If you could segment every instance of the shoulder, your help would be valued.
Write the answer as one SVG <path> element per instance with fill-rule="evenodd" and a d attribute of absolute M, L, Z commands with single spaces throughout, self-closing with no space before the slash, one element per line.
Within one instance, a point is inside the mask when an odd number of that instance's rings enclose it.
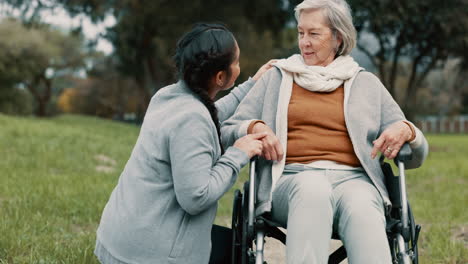
<path fill-rule="evenodd" d="M 212 123 L 209 111 L 203 103 L 192 93 L 183 89 L 179 86 L 175 85 L 171 85 L 161 89 L 152 99 L 144 120 L 159 124 L 158 126 L 164 127 L 168 131 L 184 126 L 194 124 L 200 124 L 209 125 Z"/>
<path fill-rule="evenodd" d="M 174 84 L 169 85 L 158 90 L 151 100 L 149 108 L 153 110 L 167 111 L 171 111 L 173 114 L 186 111 L 201 112 L 208 111 L 200 100 L 193 92 L 189 90 L 183 82 L 180 81 Z"/>
<path fill-rule="evenodd" d="M 366 71 L 362 71 L 358 73 L 355 79 L 355 82 L 357 82 L 365 84 L 365 83 L 372 84 L 381 84 L 381 82 L 379 78 L 377 76 L 370 72 Z"/>
<path fill-rule="evenodd" d="M 207 121 L 211 121 L 211 116 L 208 109 L 206 107 L 201 101 L 194 97 L 190 96 L 180 96 L 173 102 L 167 104 L 166 114 L 167 114 L 166 118 L 173 120 L 174 122 L 183 124 L 190 123 L 200 123 L 198 122 L 206 123 L 210 123 Z"/>
<path fill-rule="evenodd" d="M 380 80 L 376 75 L 371 72 L 366 71 L 362 71 L 357 74 L 356 79 L 355 81 L 372 82 L 380 82 Z"/>
<path fill-rule="evenodd" d="M 265 73 L 263 77 L 264 78 L 269 80 L 270 79 L 274 79 L 274 80 L 283 78 L 282 77 L 282 74 L 280 69 L 278 67 L 274 66 Z"/>
<path fill-rule="evenodd" d="M 359 90 L 363 92 L 365 91 L 373 93 L 380 92 L 387 89 L 385 87 L 377 76 L 370 72 L 364 71 L 360 71 L 357 75 L 351 85 L 352 85 L 352 89 L 355 93 L 358 89 Z"/>
<path fill-rule="evenodd" d="M 262 76 L 257 82 L 254 87 L 257 86 L 257 87 L 260 85 L 266 87 L 268 86 L 270 88 L 276 85 L 279 88 L 282 78 L 282 74 L 280 69 L 276 67 L 273 67 L 266 72 L 262 75 Z"/>

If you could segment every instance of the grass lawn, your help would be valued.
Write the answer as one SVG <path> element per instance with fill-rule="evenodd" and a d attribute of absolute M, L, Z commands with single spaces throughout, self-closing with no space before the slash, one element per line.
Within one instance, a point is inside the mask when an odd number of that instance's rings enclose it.
<path fill-rule="evenodd" d="M 49 119 L 23 118 L 0 115 L 0 263 L 97 263 L 93 254 L 96 230 L 102 210 L 129 156 L 138 135 L 139 127 L 95 118 L 67 115 Z M 468 263 L 468 212 L 467 208 L 468 166 L 468 136 L 454 135 L 428 135 L 431 151 L 428 159 L 422 168 L 408 172 L 408 194 L 417 220 L 423 227 L 420 239 L 420 253 L 421 263 Z M 216 223 L 230 226 L 232 191 L 221 200 Z M 237 185 L 238 189 L 247 177 L 245 168 Z"/>

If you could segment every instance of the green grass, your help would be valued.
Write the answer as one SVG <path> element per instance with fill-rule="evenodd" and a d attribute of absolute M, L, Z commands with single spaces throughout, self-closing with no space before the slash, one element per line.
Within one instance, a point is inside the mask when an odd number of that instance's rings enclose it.
<path fill-rule="evenodd" d="M 0 263 L 97 263 L 93 254 L 95 239 L 95 231 L 99 222 L 101 213 L 138 136 L 139 127 L 95 118 L 68 115 L 50 119 L 22 118 L 0 115 Z M 420 241 L 421 263 L 468 263 L 468 244 L 466 231 L 468 227 L 467 200 L 468 160 L 468 136 L 452 135 L 432 136 L 428 137 L 432 150 L 427 161 L 422 168 L 408 172 L 408 181 L 409 197 L 416 215 L 417 222 L 423 225 Z M 221 200 L 216 223 L 229 226 L 232 204 L 232 191 Z M 235 187 L 239 188 L 247 177 L 245 168 Z"/>

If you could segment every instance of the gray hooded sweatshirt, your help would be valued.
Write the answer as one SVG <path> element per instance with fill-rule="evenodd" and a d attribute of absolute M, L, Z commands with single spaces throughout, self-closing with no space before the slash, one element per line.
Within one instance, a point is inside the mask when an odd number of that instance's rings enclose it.
<path fill-rule="evenodd" d="M 151 101 L 144 119 L 139 136 L 129 159 L 109 200 L 104 209 L 97 233 L 97 241 L 116 259 L 126 263 L 178 263 L 182 264 L 193 263 L 208 263 L 210 255 L 211 228 L 215 218 L 217 209 L 217 202 L 233 185 L 241 168 L 250 160 L 246 153 L 234 147 L 228 147 L 222 157 L 216 128 L 208 110 L 195 94 L 191 92 L 182 80 L 158 91 Z M 240 102 L 256 81 L 250 80 L 234 89 L 229 94 L 216 102 L 220 123 L 232 115 Z"/>

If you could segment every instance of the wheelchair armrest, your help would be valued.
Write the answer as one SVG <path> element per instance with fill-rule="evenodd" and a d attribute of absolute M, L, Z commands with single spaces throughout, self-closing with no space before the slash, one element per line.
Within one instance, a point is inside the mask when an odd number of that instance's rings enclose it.
<path fill-rule="evenodd" d="M 403 161 L 401 162 L 407 161 L 412 159 L 412 151 L 409 145 L 409 143 L 404 143 L 397 155 L 395 159 L 395 163 L 399 162 L 397 161 Z"/>

